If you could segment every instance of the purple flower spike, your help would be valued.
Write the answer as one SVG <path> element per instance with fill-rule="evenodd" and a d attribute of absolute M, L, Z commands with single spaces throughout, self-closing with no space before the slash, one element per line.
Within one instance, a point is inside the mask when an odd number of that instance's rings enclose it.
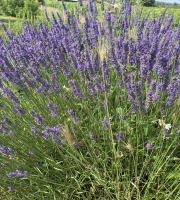
<path fill-rule="evenodd" d="M 73 141 L 73 145 L 76 146 L 78 145 L 76 143 L 74 139 Z"/>
<path fill-rule="evenodd" d="M 24 113 L 24 111 L 16 105 L 14 103 L 14 106 L 18 113 L 23 115 Z"/>
<path fill-rule="evenodd" d="M 6 166 L 4 164 L 0 164 L 0 167 L 3 168 Z"/>
<path fill-rule="evenodd" d="M 25 171 L 24 174 L 24 176 L 27 176 L 27 171 Z"/>
<path fill-rule="evenodd" d="M 19 177 L 23 176 L 23 175 L 22 171 L 21 171 L 17 169 L 16 171 L 17 172 L 13 174 L 17 177 Z"/>
<path fill-rule="evenodd" d="M 109 128 L 107 118 L 105 117 L 103 121 L 103 123 L 107 131 Z"/>
<path fill-rule="evenodd" d="M 10 148 L 8 148 L 4 146 L 0 146 L 0 153 L 2 153 L 8 155 L 15 156 L 15 154 L 14 150 L 13 150 Z"/>
<path fill-rule="evenodd" d="M 110 113 L 109 117 L 112 121 L 113 117 Z"/>
<path fill-rule="evenodd" d="M 50 101 L 48 101 L 48 105 L 49 109 L 51 112 L 52 117 L 57 117 L 57 115 L 58 115 L 56 111 L 57 111 L 57 106 L 55 104 L 54 107 Z"/>
<path fill-rule="evenodd" d="M 18 169 L 17 168 L 16 172 L 7 172 L 6 174 L 9 178 L 14 177 L 20 177 L 27 176 L 27 172 L 26 170 L 23 175 L 23 172 Z"/>
<path fill-rule="evenodd" d="M 94 133 L 93 132 L 89 132 L 90 138 L 93 139 L 93 135 Z M 92 142 L 97 142 L 94 140 L 92 140 Z"/>
<path fill-rule="evenodd" d="M 3 86 L 4 87 L 0 87 L 1 92 L 11 99 L 12 100 L 17 103 L 20 103 L 20 100 L 16 97 L 12 91 L 7 89 L 7 88 Z"/>
<path fill-rule="evenodd" d="M 73 122 L 77 125 L 81 124 L 80 123 L 78 120 L 77 116 L 76 118 L 74 112 L 70 109 L 68 109 L 68 113 L 71 115 Z"/>
<path fill-rule="evenodd" d="M 152 148 L 152 142 L 148 142 L 150 143 L 147 143 L 146 147 L 147 149 L 148 150 Z"/>
<path fill-rule="evenodd" d="M 89 134 L 92 140 L 93 136 L 93 132 L 89 132 Z"/>
<path fill-rule="evenodd" d="M 14 190 L 12 186 L 9 186 L 8 189 L 10 190 Z"/>
<path fill-rule="evenodd" d="M 121 130 L 120 134 L 120 138 L 123 139 L 124 137 L 123 136 L 123 132 Z"/>
<path fill-rule="evenodd" d="M 78 0 L 80 6 L 83 6 L 83 4 L 82 0 Z"/>
<path fill-rule="evenodd" d="M 44 9 L 45 15 L 46 20 L 49 21 L 50 21 L 49 17 L 47 13 L 47 11 L 48 10 Z"/>
<path fill-rule="evenodd" d="M 14 132 L 11 131 L 10 130 L 9 135 L 14 135 Z"/>
<path fill-rule="evenodd" d="M 6 174 L 9 178 L 15 175 L 15 173 L 13 172 L 8 172 L 10 173 L 6 173 Z"/>
<path fill-rule="evenodd" d="M 119 119 L 124 120 L 124 115 L 120 114 Z"/>
<path fill-rule="evenodd" d="M 32 109 L 30 109 L 29 112 L 34 118 L 34 120 L 36 123 L 37 124 L 43 126 L 44 126 L 43 121 L 43 120 L 42 116 L 37 113 Z"/>
<path fill-rule="evenodd" d="M 101 10 L 104 11 L 104 4 L 103 0 L 101 0 Z"/>
<path fill-rule="evenodd" d="M 117 132 L 115 132 L 116 138 L 118 142 L 120 141 L 119 137 L 119 133 Z"/>
<path fill-rule="evenodd" d="M 29 149 L 29 154 L 32 155 L 35 153 Z"/>

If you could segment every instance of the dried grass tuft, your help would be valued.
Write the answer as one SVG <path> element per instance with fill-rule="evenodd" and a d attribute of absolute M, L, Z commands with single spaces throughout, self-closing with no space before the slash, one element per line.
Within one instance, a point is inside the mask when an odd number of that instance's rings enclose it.
<path fill-rule="evenodd" d="M 66 122 L 64 123 L 64 127 L 62 127 L 62 131 L 61 129 L 63 135 L 67 141 L 70 146 L 73 147 L 73 142 L 71 134 L 70 134 L 68 126 Z"/>
<path fill-rule="evenodd" d="M 107 48 L 104 43 L 103 43 L 99 45 L 99 53 L 101 61 L 102 63 L 106 55 L 107 49 Z"/>
<path fill-rule="evenodd" d="M 132 151 L 132 147 L 130 143 L 129 143 L 124 147 L 130 151 Z"/>

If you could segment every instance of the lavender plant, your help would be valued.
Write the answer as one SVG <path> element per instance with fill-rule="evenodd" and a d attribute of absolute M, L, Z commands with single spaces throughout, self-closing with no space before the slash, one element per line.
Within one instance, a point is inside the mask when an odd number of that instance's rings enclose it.
<path fill-rule="evenodd" d="M 180 106 L 180 21 L 177 29 L 172 25 L 173 15 L 165 18 L 166 8 L 158 20 L 154 17 L 149 24 L 148 17 L 141 17 L 141 13 L 136 12 L 134 16 L 131 12 L 131 1 L 122 1 L 117 10 L 112 3 L 105 10 L 103 1 L 101 1 L 101 13 L 104 17 L 102 21 L 97 20 L 98 10 L 95 2 L 89 0 L 87 7 L 80 1 L 80 8 L 76 10 L 76 14 L 71 13 L 62 2 L 66 18 L 65 23 L 57 12 L 58 20 L 52 12 L 51 24 L 49 29 L 40 19 L 38 29 L 32 21 L 31 26 L 26 20 L 22 24 L 23 31 L 15 33 L 7 29 L 2 23 L 6 36 L 4 40 L 0 37 L 0 106 L 1 110 L 0 123 L 0 170 L 1 175 L 0 186 L 6 190 L 10 190 L 8 194 L 16 198 L 35 199 L 167 199 L 177 199 L 179 195 L 179 177 L 177 178 L 179 154 L 179 124 L 180 116 L 178 111 Z M 48 24 L 51 19 L 45 11 Z M 79 19 L 83 12 L 84 21 Z"/>

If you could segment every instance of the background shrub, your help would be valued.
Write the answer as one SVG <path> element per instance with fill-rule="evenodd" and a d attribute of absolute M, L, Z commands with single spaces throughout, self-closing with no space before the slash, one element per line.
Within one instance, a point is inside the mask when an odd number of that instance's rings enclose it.
<path fill-rule="evenodd" d="M 155 0 L 142 0 L 142 5 L 148 7 L 153 7 L 155 3 Z"/>
<path fill-rule="evenodd" d="M 9 16 L 16 17 L 17 15 L 20 11 L 25 12 L 25 15 L 26 17 L 28 12 L 35 16 L 38 14 L 39 7 L 39 3 L 40 1 L 43 5 L 44 1 L 42 0 L 11 0 L 2 0 L 0 4 L 1 9 L 4 14 Z"/>
<path fill-rule="evenodd" d="M 19 1 L 15 0 L 1 0 L 1 1 L 0 5 L 4 14 L 6 15 L 15 17 L 16 15 L 17 7 L 23 7 L 24 5 L 24 0 L 17 0 Z"/>
<path fill-rule="evenodd" d="M 20 17 L 22 17 L 26 19 L 30 17 L 31 16 L 37 16 L 39 12 L 39 2 L 36 0 L 25 0 L 24 2 L 24 6 L 21 8 L 20 6 L 17 10 L 17 15 Z"/>

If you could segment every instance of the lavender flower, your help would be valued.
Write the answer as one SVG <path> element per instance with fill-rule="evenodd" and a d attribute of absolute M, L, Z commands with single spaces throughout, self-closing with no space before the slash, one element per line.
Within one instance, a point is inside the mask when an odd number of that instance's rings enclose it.
<path fill-rule="evenodd" d="M 48 10 L 44 9 L 45 15 L 46 20 L 49 21 L 50 21 L 49 17 L 47 13 L 47 11 Z"/>
<path fill-rule="evenodd" d="M 163 127 L 163 139 L 165 139 L 168 132 L 168 131 L 164 125 Z"/>
<path fill-rule="evenodd" d="M 22 177 L 27 176 L 27 171 L 24 172 L 24 173 L 18 169 L 17 168 L 16 172 L 7 172 L 6 175 L 11 178 L 12 177 Z"/>
<path fill-rule="evenodd" d="M 16 97 L 12 91 L 7 89 L 7 88 L 3 86 L 3 87 L 0 88 L 1 92 L 14 101 L 14 102 L 19 103 L 20 103 L 20 99 Z"/>
<path fill-rule="evenodd" d="M 16 156 L 15 155 L 15 151 L 10 148 L 3 146 L 0 145 L 0 153 L 2 153 L 6 155 Z"/>
<path fill-rule="evenodd" d="M 71 93 L 73 93 L 77 99 L 78 98 L 81 97 L 81 93 L 77 86 L 77 82 L 74 78 L 74 80 L 71 80 L 67 82 L 72 86 L 71 89 Z"/>
<path fill-rule="evenodd" d="M 175 100 L 180 94 L 180 78 L 179 78 L 175 76 L 173 76 L 171 81 L 167 88 L 167 92 L 168 96 L 167 98 L 167 102 L 169 105 L 173 105 L 173 104 Z"/>
<path fill-rule="evenodd" d="M 120 141 L 119 137 L 119 133 L 117 132 L 115 132 L 116 138 L 118 142 Z"/>
<path fill-rule="evenodd" d="M 8 173 L 7 171 L 6 175 L 9 177 L 11 177 L 15 175 L 15 173 L 14 172 L 10 172 Z"/>
<path fill-rule="evenodd" d="M 73 140 L 73 145 L 76 146 L 77 146 L 77 142 L 76 144 L 75 140 Z"/>
<path fill-rule="evenodd" d="M 6 166 L 4 164 L 0 164 L 0 167 L 3 168 Z"/>
<path fill-rule="evenodd" d="M 166 105 L 167 104 L 163 103 L 161 105 L 161 116 L 164 117 L 165 117 L 165 111 Z"/>
<path fill-rule="evenodd" d="M 54 107 L 50 101 L 48 101 L 48 105 L 49 109 L 51 112 L 52 117 L 57 117 L 58 116 L 57 113 L 57 107 L 55 104 Z"/>
<path fill-rule="evenodd" d="M 93 132 L 89 132 L 90 137 L 92 140 L 93 137 L 94 132 L 93 134 Z"/>
<path fill-rule="evenodd" d="M 9 130 L 9 134 L 10 136 L 14 135 L 14 132 L 10 131 Z"/>
<path fill-rule="evenodd" d="M 93 132 L 89 132 L 90 138 L 93 139 L 93 135 L 94 133 Z M 93 140 L 91 141 L 95 142 L 97 141 Z"/>
<path fill-rule="evenodd" d="M 18 113 L 24 115 L 25 111 L 24 113 L 23 109 L 18 107 L 18 106 L 14 104 L 14 106 Z"/>
<path fill-rule="evenodd" d="M 82 0 L 78 0 L 80 6 L 83 6 L 83 4 Z"/>
<path fill-rule="evenodd" d="M 156 82 L 154 79 L 153 82 L 152 80 L 149 88 L 147 92 L 146 91 L 147 96 L 146 99 L 146 103 L 145 108 L 148 109 L 149 108 L 151 103 L 152 103 L 152 100 L 153 96 L 152 98 L 154 87 L 154 86 Z"/>
<path fill-rule="evenodd" d="M 125 116 L 121 114 L 120 113 L 119 119 L 124 120 Z"/>
<path fill-rule="evenodd" d="M 68 102 L 69 101 L 70 103 L 70 100 L 67 94 L 64 92 L 64 95 Z"/>
<path fill-rule="evenodd" d="M 41 117 L 39 114 L 35 113 L 36 112 L 32 109 L 30 109 L 29 112 L 34 118 L 34 121 L 39 125 L 44 126 L 43 121 L 42 115 Z"/>
<path fill-rule="evenodd" d="M 120 138 L 123 139 L 124 138 L 123 133 L 121 130 L 120 134 Z"/>
<path fill-rule="evenodd" d="M 101 0 L 101 10 L 104 11 L 104 4 L 103 0 Z"/>
<path fill-rule="evenodd" d="M 110 113 L 109 117 L 112 121 L 113 117 Z"/>
<path fill-rule="evenodd" d="M 76 118 L 74 112 L 70 109 L 69 108 L 68 112 L 71 116 L 73 120 L 74 124 L 79 125 L 80 123 L 78 120 L 77 116 Z"/>
<path fill-rule="evenodd" d="M 152 147 L 152 142 L 148 142 L 146 146 L 147 150 L 150 150 Z"/>
<path fill-rule="evenodd" d="M 29 149 L 29 154 L 32 155 L 35 153 Z"/>
<path fill-rule="evenodd" d="M 107 131 L 109 128 L 108 122 L 106 117 L 104 117 L 103 124 L 105 127 Z"/>
<path fill-rule="evenodd" d="M 11 186 L 9 186 L 8 188 L 9 190 L 13 190 L 15 189 Z"/>
<path fill-rule="evenodd" d="M 2 114 L 4 121 L 5 122 L 6 122 L 11 125 L 12 123 L 10 119 L 8 118 L 3 114 Z"/>

